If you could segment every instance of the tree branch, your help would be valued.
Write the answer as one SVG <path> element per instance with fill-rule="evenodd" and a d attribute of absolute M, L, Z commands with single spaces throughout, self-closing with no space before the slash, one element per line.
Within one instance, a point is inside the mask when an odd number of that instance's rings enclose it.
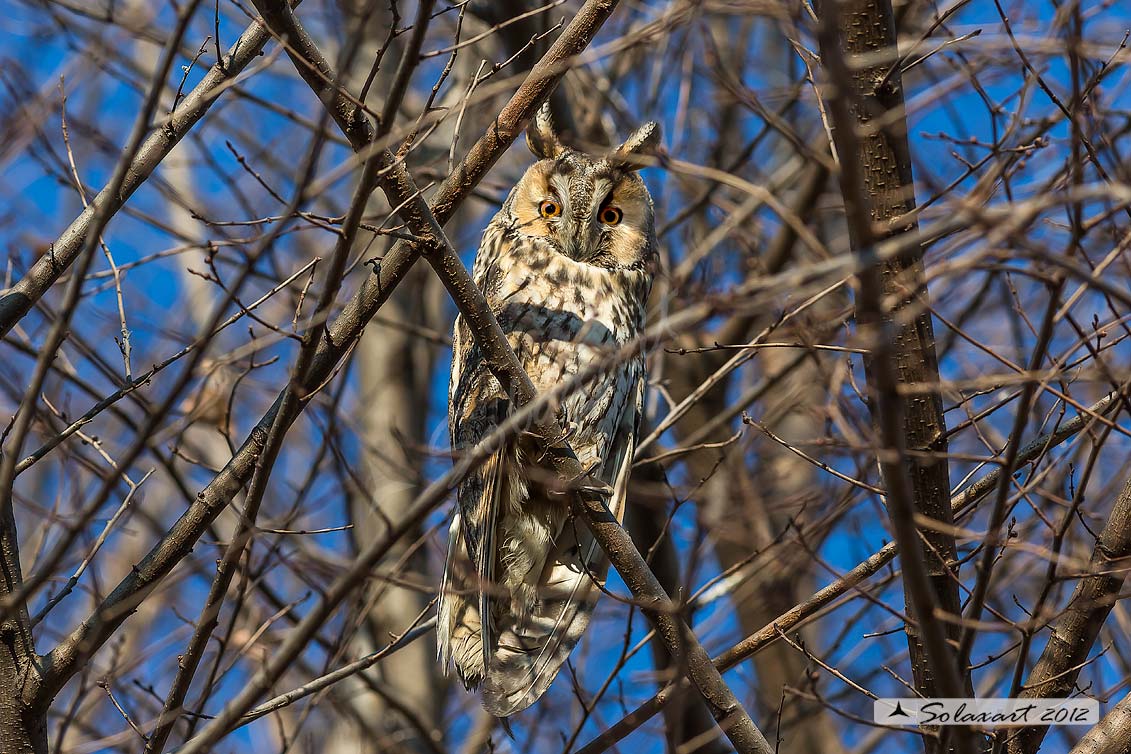
<path fill-rule="evenodd" d="M 940 384 L 932 324 L 928 308 L 921 247 L 881 264 L 873 257 L 876 241 L 917 231 L 916 222 L 892 224 L 915 210 L 914 187 L 899 65 L 848 65 L 847 57 L 898 50 L 891 0 L 831 0 L 821 3 L 819 39 L 822 59 L 833 87 L 828 102 L 851 243 L 863 266 L 857 303 L 857 324 L 872 352 L 864 359 L 873 419 L 880 438 L 879 459 L 887 491 L 887 505 L 903 568 L 905 598 L 913 621 L 905 625 L 915 688 L 927 697 L 968 697 L 970 678 L 949 642 L 958 640 L 958 625 L 952 621 L 943 624 L 935 614 L 936 608 L 953 617 L 960 614 L 953 518 L 948 502 L 950 485 L 945 424 L 939 392 L 900 396 L 900 385 Z M 973 735 L 964 727 L 957 736 L 964 751 L 974 751 Z M 940 524 L 920 532 L 913 521 L 917 513 Z M 939 750 L 938 738 L 923 737 L 927 753 Z M 897 302 L 888 311 L 886 301 Z"/>
<path fill-rule="evenodd" d="M 250 478 L 272 426 L 280 415 L 285 393 L 279 396 L 222 470 L 210 482 L 164 536 L 78 627 L 42 659 L 44 679 L 37 703 L 46 706 L 91 654 L 104 644 L 153 589 L 184 557 Z M 474 144 L 463 161 L 435 192 L 430 213 L 437 223 L 446 222 L 522 130 L 568 67 L 569 61 L 587 46 L 612 8 L 610 2 L 590 2 L 586 4 L 498 114 L 488 131 Z M 417 259 L 421 251 L 416 242 L 400 241 L 384 258 L 374 263 L 374 269 L 328 329 L 314 356 L 308 374 L 308 384 L 320 384 L 330 377 L 341 360 L 361 336 L 365 327 Z M 382 187 L 390 180 L 412 181 L 398 162 L 395 168 L 384 175 Z M 307 403 L 304 399 L 293 411 L 280 416 L 284 427 L 292 424 Z M 406 195 L 418 195 L 411 183 L 401 191 Z M 445 491 L 424 492 L 424 501 Z M 377 157 L 380 169 L 391 167 Z M 338 602 L 330 600 L 326 616 Z M 339 602 L 349 591 L 336 596 Z"/>
<path fill-rule="evenodd" d="M 142 142 L 126 165 L 120 180 L 112 179 L 51 245 L 50 250 L 37 261 L 20 280 L 0 296 L 0 337 L 5 336 L 70 266 L 79 256 L 93 229 L 97 228 L 93 235 L 96 240 L 100 231 L 180 141 L 204 116 L 216 100 L 229 88 L 248 65 L 260 55 L 271 34 L 258 18 L 249 25 L 231 48 L 227 57 L 213 66 L 197 86 L 184 97 L 167 119 Z"/>
<path fill-rule="evenodd" d="M 1081 739 L 1069 754 L 1131 754 L 1131 693 L 1122 699 L 1091 729 Z"/>
<path fill-rule="evenodd" d="M 720 670 L 725 672 L 752 656 L 786 632 L 790 631 L 879 571 L 896 557 L 898 550 L 895 542 L 886 545 L 858 564 L 847 573 L 713 659 Z M 577 754 L 599 754 L 617 743 L 650 719 L 674 699 L 687 691 L 687 680 L 668 684 L 659 692 L 577 751 Z M 1018 465 L 1029 463 L 1094 424 L 1101 417 L 1116 409 L 1125 396 L 1120 392 L 1112 392 L 1062 425 L 1055 431 L 1041 436 L 1026 444 L 1018 453 Z M 950 499 L 952 517 L 966 511 L 996 488 L 1002 475 L 1002 467 L 996 467 Z"/>

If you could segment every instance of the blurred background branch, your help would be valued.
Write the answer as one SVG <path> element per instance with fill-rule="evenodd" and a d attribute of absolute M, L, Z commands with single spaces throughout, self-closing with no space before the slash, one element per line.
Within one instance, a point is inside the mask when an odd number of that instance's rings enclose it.
<path fill-rule="evenodd" d="M 451 506 L 445 405 L 453 303 L 430 268 L 414 264 L 439 226 L 468 267 L 483 227 L 532 158 L 513 142 L 543 97 L 570 144 L 598 151 L 645 119 L 662 123 L 664 152 L 642 173 L 655 199 L 662 260 L 650 305 L 649 390 L 627 521 L 640 555 L 773 749 L 791 753 L 946 751 L 964 740 L 873 725 L 871 696 L 939 695 L 942 682 L 979 696 L 1091 696 L 1107 715 L 1098 726 L 986 731 L 990 751 L 1126 752 L 1131 618 L 1125 606 L 1126 533 L 1131 205 L 1128 10 L 1118 3 L 665 1 L 657 2 L 332 0 L 170 3 L 13 0 L 0 21 L 0 239 L 8 253 L 0 295 L 2 436 L 0 734 L 3 752 L 118 752 L 183 748 L 296 752 L 460 752 L 727 751 L 726 738 L 686 679 L 686 655 L 657 640 L 624 582 L 612 576 L 585 638 L 546 697 L 503 728 L 439 670 L 429 628 Z M 390 193 L 367 196 L 365 172 Z"/>

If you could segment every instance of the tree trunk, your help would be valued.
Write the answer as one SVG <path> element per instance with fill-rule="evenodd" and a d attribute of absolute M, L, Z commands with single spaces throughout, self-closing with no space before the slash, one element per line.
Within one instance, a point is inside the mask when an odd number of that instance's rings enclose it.
<path fill-rule="evenodd" d="M 46 703 L 34 703 L 40 683 L 39 659 L 36 654 L 26 603 L 21 601 L 9 610 L 9 615 L 0 622 L 0 751 L 4 754 L 47 754 Z M 23 584 L 16 523 L 11 497 L 4 502 L 0 518 L 0 563 L 3 597 L 7 598 L 20 590 Z"/>
<path fill-rule="evenodd" d="M 4 687 L 0 691 L 0 750 L 6 754 L 48 754 L 46 715 L 30 708 L 20 693 L 21 678 L 25 678 L 29 670 L 27 664 L 17 661 L 11 642 L 12 634 L 5 632 L 3 649 L 0 653 L 0 685 Z"/>
<path fill-rule="evenodd" d="M 832 119 L 841 166 L 840 179 L 849 221 L 849 233 L 853 250 L 865 257 L 877 242 L 909 232 L 918 233 L 917 222 L 892 223 L 915 209 L 914 185 L 907 133 L 895 23 L 890 0 L 825 1 L 820 10 L 824 19 L 831 13 L 840 41 L 821 35 L 821 54 L 827 68 L 840 59 L 851 81 L 833 80 L 829 99 L 841 99 L 851 115 L 847 123 Z M 945 424 L 940 393 L 921 391 L 896 397 L 902 417 L 905 453 L 901 461 L 910 483 L 914 512 L 938 522 L 939 527 L 919 530 L 921 556 L 929 577 L 935 608 L 960 617 L 955 540 L 949 532 L 953 526 Z M 889 363 L 899 385 L 937 385 L 940 378 L 920 247 L 879 265 L 881 300 L 875 302 L 890 333 Z M 916 620 L 905 625 L 915 688 L 927 697 L 940 697 L 938 670 L 930 665 L 918 623 L 936 618 L 914 613 L 909 590 L 905 590 L 908 612 Z M 876 360 L 865 357 L 865 370 L 872 403 L 879 394 Z M 958 641 L 960 625 L 948 621 L 943 627 L 949 641 Z M 938 739 L 923 737 L 927 752 L 938 751 Z M 854 64 L 852 57 L 867 55 L 881 63 Z M 959 667 L 964 685 L 970 689 L 969 672 Z M 839 83 L 848 84 L 850 91 L 840 91 Z"/>

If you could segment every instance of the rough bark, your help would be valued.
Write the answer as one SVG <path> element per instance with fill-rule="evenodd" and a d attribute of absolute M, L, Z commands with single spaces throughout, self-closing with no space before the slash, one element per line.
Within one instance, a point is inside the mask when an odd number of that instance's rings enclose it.
<path fill-rule="evenodd" d="M 1054 621 L 1047 645 L 1024 685 L 1020 698 L 1062 698 L 1070 695 L 1105 622 L 1115 603 L 1120 597 L 1127 576 L 1125 559 L 1131 556 L 1131 478 L 1126 483 L 1094 547 L 1088 575 L 1078 583 L 1066 608 Z M 1024 728 L 1008 738 L 1006 750 L 1011 754 L 1035 754 L 1040 748 L 1048 727 Z"/>
<path fill-rule="evenodd" d="M 48 754 L 46 716 L 29 708 L 18 692 L 19 680 L 12 681 L 12 688 L 8 688 L 10 681 L 4 680 L 5 689 L 0 694 L 0 750 L 8 754 Z M 0 662 L 0 678 L 9 679 L 21 679 L 28 673 L 26 665 L 15 663 L 11 653 L 11 645 L 5 645 L 3 653 L 4 657 Z"/>
<path fill-rule="evenodd" d="M 0 625 L 0 751 L 13 754 L 47 754 L 46 706 L 34 705 L 34 694 L 40 683 L 40 671 L 26 605 L 22 601 Z M 9 503 L 0 513 L 0 565 L 3 581 L 3 593 L 6 597 L 17 591 L 23 582 L 16 537 L 17 531 L 13 510 Z"/>
<path fill-rule="evenodd" d="M 900 219 L 915 208 L 911 156 L 907 136 L 901 76 L 898 69 L 895 25 L 890 0 L 856 0 L 822 3 L 822 18 L 832 15 L 840 37 L 838 49 L 834 41 L 824 37 L 821 46 L 826 65 L 841 57 L 851 81 L 841 82 L 834 74 L 829 100 L 841 99 L 851 115 L 844 124 L 833 113 L 833 125 L 841 166 L 841 184 L 848 213 L 851 244 L 858 254 L 870 255 L 874 244 L 901 234 L 919 232 L 916 223 Z M 900 462 L 908 480 L 913 511 L 938 522 L 940 526 L 919 531 L 919 553 L 931 582 L 929 598 L 936 609 L 957 617 L 960 613 L 954 536 L 947 532 L 953 521 L 949 500 L 950 483 L 941 395 L 920 390 L 911 395 L 888 396 L 902 419 L 903 456 Z M 880 369 L 892 369 L 897 385 L 938 385 L 939 372 L 920 247 L 880 265 L 878 312 L 882 322 L 859 322 L 879 327 L 891 341 L 883 346 L 888 364 L 880 364 L 877 358 L 865 358 L 865 369 L 874 416 L 879 420 L 878 403 L 884 399 Z M 913 609 L 911 588 L 905 591 L 909 613 L 916 619 L 905 627 L 916 689 L 927 696 L 945 696 L 940 686 L 940 668 L 932 666 L 922 633 L 923 622 L 936 620 Z M 957 642 L 960 627 L 952 621 L 944 624 L 946 639 Z M 864 55 L 886 61 L 862 65 L 852 57 Z M 939 750 L 936 738 L 924 737 L 927 752 Z M 969 689 L 969 673 L 962 668 L 962 683 Z M 848 84 L 850 92 L 839 91 L 840 84 Z"/>
<path fill-rule="evenodd" d="M 1069 754 L 1131 754 L 1131 694 L 1118 702 L 1076 745 Z"/>

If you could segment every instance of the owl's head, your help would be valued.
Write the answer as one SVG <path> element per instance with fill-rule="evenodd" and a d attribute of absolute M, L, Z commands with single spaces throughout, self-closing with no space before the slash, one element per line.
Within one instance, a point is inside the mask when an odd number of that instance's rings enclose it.
<path fill-rule="evenodd" d="M 653 255 L 655 244 L 654 217 L 651 197 L 637 170 L 645 164 L 639 158 L 655 152 L 659 144 L 660 133 L 657 123 L 649 122 L 639 128 L 617 148 L 603 155 L 590 155 L 565 147 L 555 132 L 547 107 L 543 106 L 527 131 L 527 144 L 539 160 L 527 170 L 509 197 L 503 211 L 519 233 L 548 241 L 562 254 L 576 260 L 607 268 L 639 267 Z"/>

